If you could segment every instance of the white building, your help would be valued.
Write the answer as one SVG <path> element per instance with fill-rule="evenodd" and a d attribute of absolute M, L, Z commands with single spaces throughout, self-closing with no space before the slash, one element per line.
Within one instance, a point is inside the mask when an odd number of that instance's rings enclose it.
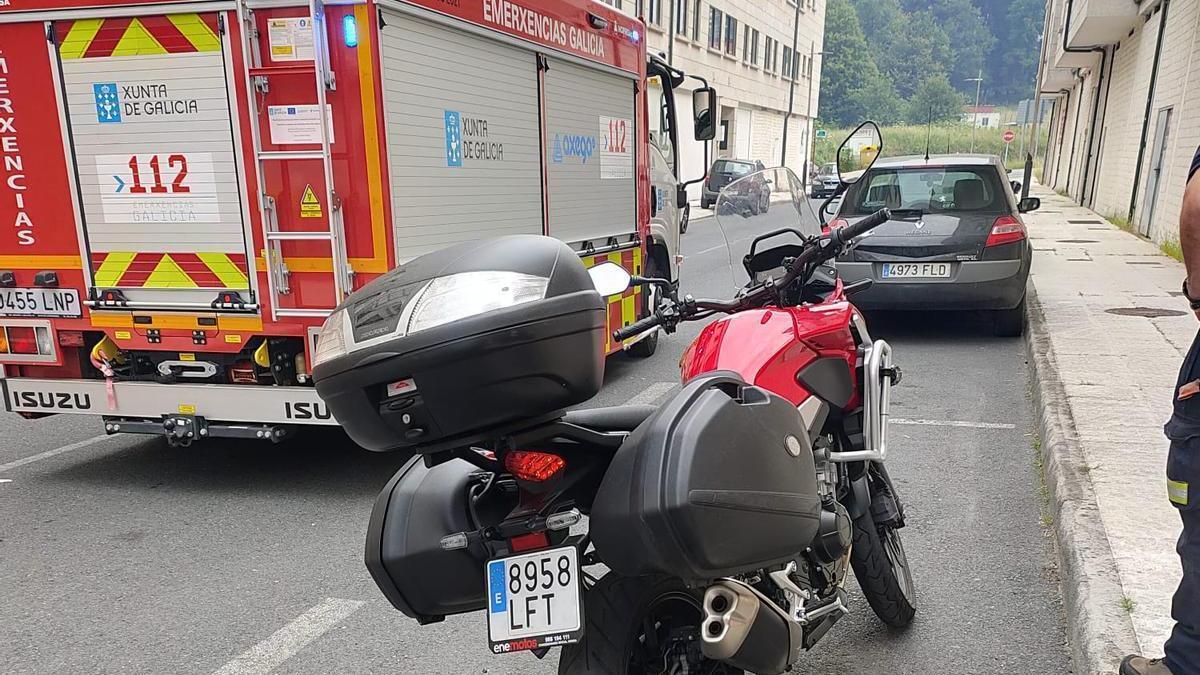
<path fill-rule="evenodd" d="M 1189 165 L 1200 138 L 1200 0 L 1067 0 L 1048 0 L 1039 87 L 1042 96 L 1055 99 L 1043 182 L 1102 214 L 1129 223 L 1134 230 L 1161 243 L 1178 238 L 1178 217 Z"/>
<path fill-rule="evenodd" d="M 979 127 L 988 128 L 997 128 L 1002 125 L 1002 111 L 994 106 L 965 106 L 962 116 L 962 122 L 966 124 L 974 124 Z"/>
<path fill-rule="evenodd" d="M 786 164 L 801 176 L 809 153 L 813 119 L 818 108 L 826 0 L 771 0 L 603 0 L 644 20 L 648 26 L 647 45 L 653 51 L 666 54 L 672 63 L 690 75 L 699 75 L 718 90 L 721 109 L 717 140 L 713 144 L 716 157 L 758 160 L 768 167 L 783 164 L 784 127 L 791 97 L 792 116 L 788 125 Z M 703 144 L 692 141 L 690 96 L 681 97 L 681 176 L 685 179 L 697 178 L 705 172 Z M 693 79 L 683 86 L 691 90 L 698 86 Z M 698 186 L 694 186 L 693 198 L 699 198 Z"/>

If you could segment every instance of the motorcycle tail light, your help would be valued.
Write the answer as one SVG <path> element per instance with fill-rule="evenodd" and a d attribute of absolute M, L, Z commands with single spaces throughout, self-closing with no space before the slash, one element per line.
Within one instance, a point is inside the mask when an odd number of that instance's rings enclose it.
<path fill-rule="evenodd" d="M 1026 238 L 1026 228 L 1020 220 L 1011 216 L 1001 216 L 995 220 L 992 229 L 984 247 L 991 247 L 1021 241 Z"/>
<path fill-rule="evenodd" d="M 550 453 L 516 450 L 506 454 L 504 460 L 505 469 L 519 480 L 531 482 L 545 482 L 559 474 L 566 467 L 566 462 L 562 457 Z"/>
<path fill-rule="evenodd" d="M 549 538 L 546 532 L 535 532 L 517 536 L 510 539 L 509 543 L 511 550 L 515 553 L 539 549 L 548 547 L 550 543 Z"/>

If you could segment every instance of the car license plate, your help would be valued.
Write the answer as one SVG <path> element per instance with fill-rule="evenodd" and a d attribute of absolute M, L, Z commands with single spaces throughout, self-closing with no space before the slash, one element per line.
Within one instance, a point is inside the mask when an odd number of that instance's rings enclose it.
<path fill-rule="evenodd" d="M 882 279 L 903 278 L 949 278 L 951 274 L 951 263 L 889 263 L 882 266 Z"/>
<path fill-rule="evenodd" d="M 74 289 L 18 288 L 0 288 L 0 315 L 9 316 L 38 317 L 65 317 L 76 318 L 82 315 L 81 305 L 78 291 Z"/>
<path fill-rule="evenodd" d="M 499 654 L 556 646 L 578 642 L 582 636 L 582 598 L 577 550 L 574 545 L 488 561 L 486 569 L 488 588 L 488 625 L 490 646 L 494 653 Z"/>

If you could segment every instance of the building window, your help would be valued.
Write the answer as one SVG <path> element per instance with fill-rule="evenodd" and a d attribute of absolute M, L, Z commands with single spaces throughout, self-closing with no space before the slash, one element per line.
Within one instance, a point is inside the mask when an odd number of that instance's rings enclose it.
<path fill-rule="evenodd" d="M 759 31 L 756 29 L 752 31 L 751 40 L 749 45 L 750 53 L 750 61 L 751 65 L 756 66 L 758 65 L 759 51 L 759 40 L 760 36 Z"/>
<path fill-rule="evenodd" d="M 725 20 L 726 29 L 725 34 L 725 52 L 730 55 L 736 57 L 737 53 L 738 39 L 738 22 L 734 17 L 726 15 Z"/>
<path fill-rule="evenodd" d="M 750 61 L 751 51 L 750 53 L 751 30 L 750 25 L 745 25 L 743 31 L 743 61 L 748 64 Z"/>
<path fill-rule="evenodd" d="M 785 46 L 783 49 L 782 70 L 783 77 L 789 77 L 792 72 L 793 74 L 793 67 L 792 63 L 793 59 L 793 53 L 790 47 Z"/>
<path fill-rule="evenodd" d="M 651 24 L 658 26 L 663 26 L 662 15 L 662 0 L 645 0 L 647 21 Z"/>
<path fill-rule="evenodd" d="M 675 34 L 685 37 L 688 37 L 689 21 L 688 13 L 690 0 L 674 0 L 675 22 Z"/>
<path fill-rule="evenodd" d="M 775 40 L 770 37 L 766 37 L 764 44 L 763 69 L 768 72 L 773 72 L 773 56 Z"/>
<path fill-rule="evenodd" d="M 692 40 L 699 42 L 701 33 L 700 29 L 701 17 L 701 0 L 694 0 L 692 19 Z"/>
<path fill-rule="evenodd" d="M 718 50 L 721 48 L 723 31 L 723 13 L 718 9 L 713 6 L 710 10 L 710 18 L 708 48 Z"/>

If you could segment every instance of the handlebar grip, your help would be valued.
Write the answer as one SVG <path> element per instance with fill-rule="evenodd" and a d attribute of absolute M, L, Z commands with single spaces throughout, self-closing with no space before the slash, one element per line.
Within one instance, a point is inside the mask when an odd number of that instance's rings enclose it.
<path fill-rule="evenodd" d="M 851 225 L 835 230 L 835 236 L 839 245 L 843 245 L 847 243 L 886 222 L 891 219 L 891 211 L 885 207 L 858 221 Z"/>
<path fill-rule="evenodd" d="M 660 325 L 660 319 L 655 313 L 628 326 L 618 329 L 613 332 L 613 339 L 619 342 L 636 336 L 654 327 Z"/>

